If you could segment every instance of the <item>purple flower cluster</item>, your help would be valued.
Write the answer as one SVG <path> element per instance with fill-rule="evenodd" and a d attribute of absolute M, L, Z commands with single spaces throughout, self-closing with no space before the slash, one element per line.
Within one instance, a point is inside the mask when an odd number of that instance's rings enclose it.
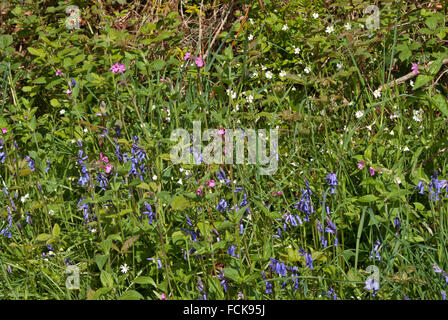
<path fill-rule="evenodd" d="M 7 219 L 8 221 L 8 226 L 0 231 L 0 235 L 7 237 L 7 238 L 11 238 L 12 236 L 10 229 L 12 224 L 12 219 L 13 221 L 12 214 L 11 210 L 8 205 L 7 208 L 9 214 Z"/>
<path fill-rule="evenodd" d="M 139 138 L 136 136 L 134 136 L 134 142 L 131 148 L 131 157 L 127 158 L 127 155 L 124 156 L 125 161 L 125 163 L 128 158 L 131 161 L 132 165 L 128 175 L 131 175 L 138 176 L 142 182 L 143 180 L 143 174 L 146 173 L 145 164 L 146 154 L 144 150 L 138 146 Z"/>
<path fill-rule="evenodd" d="M 84 157 L 84 152 L 82 148 L 82 143 L 83 142 L 79 141 L 77 143 L 80 149 L 80 150 L 78 153 L 78 157 L 77 162 L 81 169 L 81 173 L 80 178 L 78 182 L 79 185 L 84 186 L 87 184 L 90 179 L 90 178 L 88 174 L 86 166 L 84 162 L 89 157 L 85 156 Z"/>
<path fill-rule="evenodd" d="M 4 151 L 2 151 L 4 147 L 4 141 L 1 137 L 0 139 L 0 162 L 3 164 L 5 162 L 6 154 Z"/>
<path fill-rule="evenodd" d="M 313 260 L 311 254 L 306 252 L 302 247 L 301 249 L 299 249 L 300 256 L 305 256 L 305 261 L 306 265 L 309 269 L 313 269 Z"/>
<path fill-rule="evenodd" d="M 35 163 L 33 159 L 31 157 L 27 156 L 26 155 L 25 159 L 28 163 L 28 165 L 31 171 L 35 171 Z"/>
<path fill-rule="evenodd" d="M 438 265 L 434 264 L 433 265 L 433 269 L 435 273 L 441 274 L 441 278 L 445 278 L 445 281 L 448 285 L 448 273 L 440 268 Z"/>
<path fill-rule="evenodd" d="M 298 290 L 298 279 L 297 275 L 298 273 L 298 269 L 297 267 L 293 267 L 287 266 L 282 262 L 273 258 L 270 258 L 270 263 L 269 267 L 271 271 L 282 277 L 288 277 L 288 273 L 289 271 L 290 275 L 294 280 L 294 286 L 295 290 Z M 284 289 L 286 285 L 286 281 L 284 281 L 282 285 L 282 289 Z M 266 283 L 266 293 L 270 293 L 268 292 L 268 286 Z M 272 290 L 272 285 L 270 285 L 270 289 Z M 265 279 L 265 274 L 263 278 Z M 262 276 L 264 273 L 263 271 Z"/>
<path fill-rule="evenodd" d="M 375 244 L 373 250 L 371 252 L 370 259 L 374 259 L 375 261 L 376 257 L 380 262 L 381 258 L 379 254 L 379 251 L 381 244 L 377 239 L 375 242 Z M 375 253 L 375 258 L 374 256 Z"/>
<path fill-rule="evenodd" d="M 149 224 L 152 225 L 153 219 L 155 218 L 155 214 L 152 209 L 151 205 L 148 203 L 146 202 L 144 203 L 145 209 L 142 214 L 147 216 L 149 220 Z"/>
<path fill-rule="evenodd" d="M 309 182 L 305 180 L 306 188 L 302 190 L 302 196 L 300 200 L 296 203 L 294 207 L 301 212 L 306 214 L 306 216 L 304 219 L 305 221 L 309 221 L 310 215 L 315 212 L 314 211 L 311 199 L 312 192 L 310 188 L 309 187 Z"/>
<path fill-rule="evenodd" d="M 327 175 L 326 180 L 327 184 L 331 187 L 330 193 L 333 194 L 335 193 L 335 188 L 338 184 L 338 181 L 335 173 L 331 173 Z"/>

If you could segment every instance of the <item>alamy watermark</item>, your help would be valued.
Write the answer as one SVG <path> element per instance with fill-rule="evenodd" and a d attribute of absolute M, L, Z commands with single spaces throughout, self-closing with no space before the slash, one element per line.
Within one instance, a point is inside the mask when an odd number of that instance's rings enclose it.
<path fill-rule="evenodd" d="M 69 290 L 79 290 L 80 288 L 80 284 L 79 269 L 77 266 L 73 265 L 68 265 L 70 266 L 67 266 L 65 271 L 68 275 L 66 279 L 66 288 Z"/>
<path fill-rule="evenodd" d="M 277 171 L 279 158 L 278 149 L 278 128 L 270 128 L 268 138 L 265 129 L 248 129 L 244 130 L 240 128 L 236 129 L 207 129 L 202 134 L 200 121 L 193 121 L 193 136 L 187 130 L 181 128 L 174 130 L 171 134 L 170 140 L 178 142 L 175 146 L 171 148 L 170 155 L 171 161 L 176 164 L 199 164 L 203 163 L 208 164 L 241 164 L 258 165 L 260 175 L 273 175 Z M 247 163 L 245 160 L 245 142 L 247 139 Z M 266 154 L 267 144 L 268 139 L 270 142 L 269 147 L 270 151 L 269 155 Z M 208 145 L 202 148 L 202 141 L 211 141 Z M 236 161 L 234 163 L 234 149 Z"/>

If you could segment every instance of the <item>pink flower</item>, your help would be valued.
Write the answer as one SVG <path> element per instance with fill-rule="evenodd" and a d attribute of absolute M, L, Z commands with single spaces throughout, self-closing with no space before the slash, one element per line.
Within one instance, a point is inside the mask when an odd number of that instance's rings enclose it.
<path fill-rule="evenodd" d="M 124 65 L 124 64 L 115 63 L 112 67 L 111 65 L 110 71 L 112 71 L 114 73 L 120 73 L 120 74 L 124 72 L 126 69 Z"/>
<path fill-rule="evenodd" d="M 370 167 L 369 171 L 371 176 L 374 176 L 376 170 L 372 167 Z"/>
<path fill-rule="evenodd" d="M 189 52 L 187 52 L 184 57 L 184 61 L 190 59 L 191 59 L 191 53 Z"/>
<path fill-rule="evenodd" d="M 412 65 L 412 68 L 411 68 L 413 72 L 413 73 L 417 74 L 419 73 L 418 68 L 418 66 L 419 62 L 414 63 L 416 62 L 414 62 Z"/>
<path fill-rule="evenodd" d="M 209 187 L 213 188 L 215 185 L 215 181 L 213 180 L 209 180 L 208 183 Z"/>
<path fill-rule="evenodd" d="M 69 95 L 73 92 L 69 89 L 67 89 L 65 93 L 68 95 Z"/>
<path fill-rule="evenodd" d="M 200 188 L 196 190 L 196 194 L 199 196 L 203 195 L 202 194 L 202 192 Z"/>
<path fill-rule="evenodd" d="M 360 170 L 362 170 L 364 168 L 365 164 L 365 162 L 363 161 L 359 161 L 357 165 Z"/>
<path fill-rule="evenodd" d="M 56 72 L 56 76 L 63 75 L 61 76 L 65 75 L 61 72 L 62 71 L 58 69 Z"/>
<path fill-rule="evenodd" d="M 161 77 L 160 82 L 166 82 L 168 80 L 166 80 L 162 78 Z"/>
<path fill-rule="evenodd" d="M 218 133 L 221 135 L 224 135 L 225 133 L 225 129 L 219 129 Z"/>
<path fill-rule="evenodd" d="M 108 163 L 109 159 L 108 161 L 108 157 L 103 157 L 103 155 L 100 151 L 100 160 L 104 162 L 104 163 Z"/>
<path fill-rule="evenodd" d="M 161 297 L 161 300 L 166 300 L 166 295 L 162 293 L 160 297 Z"/>
<path fill-rule="evenodd" d="M 112 165 L 111 164 L 107 164 L 106 167 L 106 173 L 110 173 L 111 169 L 112 169 Z"/>
<path fill-rule="evenodd" d="M 197 66 L 198 68 L 199 66 L 199 68 L 204 66 L 204 63 L 201 57 L 197 57 L 195 60 L 195 62 Z"/>
<path fill-rule="evenodd" d="M 7 128 L 2 128 L 2 133 L 5 134 L 7 133 Z"/>
<path fill-rule="evenodd" d="M 277 191 L 277 193 L 276 194 L 280 196 L 281 194 L 282 196 L 282 191 Z"/>

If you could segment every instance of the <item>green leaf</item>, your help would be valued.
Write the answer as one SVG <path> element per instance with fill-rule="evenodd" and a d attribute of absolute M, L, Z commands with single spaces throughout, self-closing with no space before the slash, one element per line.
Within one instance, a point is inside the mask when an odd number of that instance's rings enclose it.
<path fill-rule="evenodd" d="M 443 57 L 440 57 L 433 62 L 429 68 L 429 73 L 432 75 L 436 75 L 439 71 L 443 64 Z"/>
<path fill-rule="evenodd" d="M 425 85 L 433 79 L 433 76 L 429 75 L 425 75 L 421 74 L 422 75 L 418 75 L 414 85 L 413 90 L 415 90 Z"/>
<path fill-rule="evenodd" d="M 60 228 L 58 224 L 56 223 L 53 228 L 52 233 L 53 237 L 56 238 L 60 235 Z"/>
<path fill-rule="evenodd" d="M 184 198 L 184 197 L 180 195 L 181 196 L 175 196 L 174 200 L 172 201 L 171 206 L 174 210 L 183 210 L 189 207 L 189 201 Z"/>
<path fill-rule="evenodd" d="M 153 279 L 151 277 L 147 276 L 139 276 L 141 277 L 137 277 L 134 281 L 134 283 L 144 285 L 148 284 L 153 286 L 156 287 L 157 287 L 157 285 Z"/>
<path fill-rule="evenodd" d="M 54 107 L 59 107 L 61 105 L 58 101 L 58 100 L 54 98 L 55 99 L 51 99 L 50 102 L 50 104 Z"/>
<path fill-rule="evenodd" d="M 119 300 L 141 300 L 145 298 L 138 292 L 134 290 L 128 290 L 119 297 Z"/>
<path fill-rule="evenodd" d="M 11 35 L 7 34 L 8 35 L 1 35 L 0 38 L 0 49 L 6 49 L 7 47 L 13 43 L 13 37 Z"/>
<path fill-rule="evenodd" d="M 46 241 L 52 238 L 53 236 L 50 234 L 43 233 L 39 235 L 36 238 L 37 241 Z"/>
<path fill-rule="evenodd" d="M 103 270 L 101 272 L 100 278 L 101 282 L 104 287 L 112 288 L 113 286 L 114 281 L 113 280 L 112 275 L 107 272 Z"/>
<path fill-rule="evenodd" d="M 442 94 L 438 94 L 432 98 L 432 100 L 435 106 L 447 117 L 448 117 L 448 104 L 446 99 Z"/>
<path fill-rule="evenodd" d="M 223 268 L 223 270 L 225 277 L 233 281 L 238 282 L 239 282 L 241 278 L 238 271 L 236 269 L 230 268 Z"/>
<path fill-rule="evenodd" d="M 357 200 L 360 202 L 372 202 L 378 199 L 379 198 L 373 195 L 366 195 L 361 197 Z"/>
<path fill-rule="evenodd" d="M 30 47 L 27 48 L 29 52 L 33 55 L 41 57 L 44 57 L 46 54 L 44 50 L 42 49 L 37 49 Z"/>
<path fill-rule="evenodd" d="M 95 257 L 95 261 L 100 271 L 103 267 L 107 261 L 109 255 L 96 255 Z"/>
<path fill-rule="evenodd" d="M 165 61 L 161 60 L 162 59 L 159 59 L 155 60 L 149 64 L 149 70 L 154 71 L 158 71 L 162 70 L 165 66 L 166 65 Z"/>

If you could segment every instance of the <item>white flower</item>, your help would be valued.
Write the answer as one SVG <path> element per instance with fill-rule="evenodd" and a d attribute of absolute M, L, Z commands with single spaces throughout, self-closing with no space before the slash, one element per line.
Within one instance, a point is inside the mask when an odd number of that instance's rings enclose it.
<path fill-rule="evenodd" d="M 395 111 L 394 114 L 391 115 L 390 118 L 392 120 L 396 118 L 399 118 L 400 117 L 400 113 L 397 111 Z"/>
<path fill-rule="evenodd" d="M 125 264 L 120 266 L 121 271 L 124 275 L 125 274 L 129 271 L 129 268 L 127 264 L 125 262 Z"/>
<path fill-rule="evenodd" d="M 286 31 L 288 29 L 288 25 L 286 24 L 284 24 L 282 28 L 283 31 Z"/>
<path fill-rule="evenodd" d="M 179 170 L 181 172 L 185 171 L 184 170 L 183 167 L 180 167 Z"/>
<path fill-rule="evenodd" d="M 265 76 L 266 76 L 267 79 L 272 79 L 273 74 L 272 73 L 271 71 L 267 71 Z"/>
<path fill-rule="evenodd" d="M 318 13 L 314 13 L 312 14 L 313 18 L 317 19 L 319 16 L 319 14 Z"/>
<path fill-rule="evenodd" d="M 249 41 L 253 40 L 253 35 L 251 34 L 249 34 L 248 39 Z"/>
<path fill-rule="evenodd" d="M 73 138 L 71 141 L 72 145 L 73 144 L 76 142 Z"/>
<path fill-rule="evenodd" d="M 309 74 L 311 71 L 312 70 L 308 67 L 307 66 L 304 70 L 305 73 Z"/>
<path fill-rule="evenodd" d="M 253 97 L 254 96 L 250 95 L 246 97 L 246 101 L 249 103 L 252 103 L 253 101 Z"/>
<path fill-rule="evenodd" d="M 97 230 L 94 228 L 93 227 L 90 231 L 93 233 L 96 233 Z"/>
<path fill-rule="evenodd" d="M 156 181 L 158 177 L 156 176 L 158 175 L 153 175 L 152 179 L 155 181 L 155 179 Z"/>
<path fill-rule="evenodd" d="M 83 132 L 86 133 L 88 132 L 88 129 L 86 128 L 84 128 Z"/>
<path fill-rule="evenodd" d="M 254 24 L 254 20 L 251 18 L 249 18 L 249 22 L 253 25 Z"/>
<path fill-rule="evenodd" d="M 190 171 L 188 170 L 186 170 L 185 173 L 186 176 L 189 176 L 190 175 Z"/>
<path fill-rule="evenodd" d="M 401 180 L 397 175 L 397 178 L 396 176 L 394 180 L 397 184 L 401 184 Z"/>
<path fill-rule="evenodd" d="M 258 76 L 258 72 L 256 71 L 254 71 L 252 75 L 252 79 L 253 78 Z"/>
<path fill-rule="evenodd" d="M 300 48 L 293 48 L 295 49 L 294 52 L 295 54 L 299 54 L 301 50 Z"/>
<path fill-rule="evenodd" d="M 373 94 L 375 98 L 377 98 L 381 97 L 381 92 L 378 88 L 377 90 L 375 90 Z"/>
<path fill-rule="evenodd" d="M 63 110 L 60 110 L 60 114 L 62 115 L 65 114 L 65 109 L 61 109 Z"/>
<path fill-rule="evenodd" d="M 344 26 L 346 30 L 351 30 L 351 24 L 350 23 L 346 23 Z"/>
<path fill-rule="evenodd" d="M 236 104 L 235 107 L 234 111 L 239 111 L 239 104 Z"/>
<path fill-rule="evenodd" d="M 183 184 L 182 179 L 180 179 L 176 182 L 181 185 Z"/>
<path fill-rule="evenodd" d="M 411 79 L 410 81 L 410 86 L 413 87 L 414 87 L 414 83 Z"/>
<path fill-rule="evenodd" d="M 332 26 L 328 26 L 326 29 L 326 33 L 330 34 L 331 33 L 334 31 L 334 27 Z"/>
<path fill-rule="evenodd" d="M 410 149 L 406 146 L 403 150 L 404 152 L 408 152 L 409 150 Z"/>
<path fill-rule="evenodd" d="M 232 91 L 234 90 L 227 89 L 227 92 L 226 90 L 228 97 L 229 95 L 232 99 L 236 99 L 236 92 Z"/>
<path fill-rule="evenodd" d="M 390 135 L 394 135 L 394 131 L 392 130 L 391 129 Z"/>
<path fill-rule="evenodd" d="M 279 77 L 286 77 L 286 72 L 282 70 L 279 75 L 281 76 Z"/>
<path fill-rule="evenodd" d="M 362 117 L 364 114 L 364 112 L 362 111 L 357 111 L 355 114 L 356 118 L 358 118 L 358 119 Z"/>
<path fill-rule="evenodd" d="M 154 105 L 152 105 L 152 110 L 155 110 L 156 106 Z"/>
<path fill-rule="evenodd" d="M 263 65 L 261 66 L 263 71 L 267 69 L 268 68 Z"/>
<path fill-rule="evenodd" d="M 342 61 L 341 63 L 339 63 L 336 65 L 338 70 L 341 70 L 343 66 L 343 65 Z"/>
<path fill-rule="evenodd" d="M 413 113 L 413 120 L 417 122 L 421 122 L 423 120 L 422 113 L 423 115 L 423 110 L 419 109 L 421 110 L 414 110 Z"/>
<path fill-rule="evenodd" d="M 48 214 L 50 215 L 54 215 L 54 211 L 53 210 L 49 210 Z"/>
<path fill-rule="evenodd" d="M 365 127 L 370 131 L 371 131 L 372 127 L 371 125 Z"/>
<path fill-rule="evenodd" d="M 21 202 L 24 203 L 29 196 L 28 192 L 26 195 L 21 197 Z"/>

